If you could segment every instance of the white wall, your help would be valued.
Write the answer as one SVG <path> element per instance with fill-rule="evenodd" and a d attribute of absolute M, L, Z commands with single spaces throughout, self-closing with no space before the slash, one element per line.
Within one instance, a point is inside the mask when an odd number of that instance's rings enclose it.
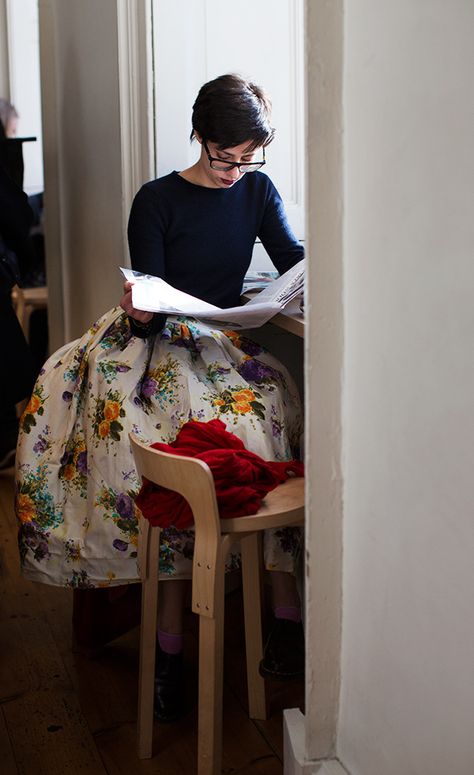
<path fill-rule="evenodd" d="M 153 0 L 157 177 L 166 174 L 173 169 L 180 170 L 194 163 L 198 155 L 198 144 L 189 142 L 192 105 L 202 84 L 224 73 L 239 72 L 264 87 L 272 99 L 272 123 L 276 129 L 275 139 L 267 150 L 265 172 L 272 179 L 283 199 L 291 227 L 299 240 L 305 239 L 304 86 L 304 45 L 303 0 L 241 0 L 237 14 L 233 3 L 213 0 Z M 275 269 L 261 244 L 257 243 L 253 255 L 253 268 L 258 271 Z M 243 26 L 258 31 L 252 36 L 234 31 Z M 179 36 L 180 46 L 175 45 Z"/>
<path fill-rule="evenodd" d="M 338 754 L 353 775 L 471 775 L 474 771 L 474 614 L 473 427 L 474 235 L 473 198 L 474 192 L 473 47 L 474 5 L 471 0 L 351 0 L 345 8 L 345 235 L 344 548 L 342 683 Z"/>
<path fill-rule="evenodd" d="M 36 141 L 23 144 L 24 174 L 23 187 L 27 194 L 33 194 L 43 191 L 43 167 L 40 80 L 39 71 L 39 45 L 38 0 L 7 0 L 6 4 L 8 25 L 8 45 L 7 50 L 9 62 L 8 66 L 10 99 L 19 114 L 17 137 L 37 137 Z"/>

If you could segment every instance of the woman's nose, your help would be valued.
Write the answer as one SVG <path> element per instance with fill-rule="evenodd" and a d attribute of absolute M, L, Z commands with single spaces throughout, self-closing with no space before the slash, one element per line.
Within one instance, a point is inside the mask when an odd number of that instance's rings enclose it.
<path fill-rule="evenodd" d="M 229 170 L 229 171 L 231 178 L 236 179 L 242 174 L 239 167 L 234 167 Z"/>

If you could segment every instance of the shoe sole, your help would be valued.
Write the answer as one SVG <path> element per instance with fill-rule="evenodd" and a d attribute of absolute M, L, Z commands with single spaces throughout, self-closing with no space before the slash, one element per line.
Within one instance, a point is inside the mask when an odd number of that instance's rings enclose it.
<path fill-rule="evenodd" d="M 260 663 L 259 669 L 259 673 L 261 677 L 279 681 L 289 681 L 305 677 L 304 676 L 304 670 L 302 671 L 291 673 L 277 673 L 273 671 L 268 670 Z"/>

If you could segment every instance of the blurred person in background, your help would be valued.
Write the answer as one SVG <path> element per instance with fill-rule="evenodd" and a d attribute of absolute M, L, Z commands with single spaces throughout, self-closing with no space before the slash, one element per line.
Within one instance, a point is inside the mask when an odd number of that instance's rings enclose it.
<path fill-rule="evenodd" d="M 30 268 L 33 256 L 29 234 L 33 216 L 26 194 L 15 184 L 4 168 L 0 164 L 0 329 L 2 333 L 2 366 L 0 380 L 0 470 L 10 466 L 14 461 L 18 430 L 18 420 L 16 410 L 16 404 L 31 394 L 35 376 L 32 355 L 12 305 L 11 292 L 14 285 L 21 281 L 21 276 Z"/>
<path fill-rule="evenodd" d="M 4 98 L 0 98 L 0 121 L 4 136 L 9 139 L 16 138 L 19 115 L 13 104 Z"/>

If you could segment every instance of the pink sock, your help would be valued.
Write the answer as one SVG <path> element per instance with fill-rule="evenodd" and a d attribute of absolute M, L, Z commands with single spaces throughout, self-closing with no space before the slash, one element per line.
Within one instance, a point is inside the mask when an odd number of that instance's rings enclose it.
<path fill-rule="evenodd" d="M 173 634 L 162 631 L 158 627 L 158 639 L 159 645 L 163 652 L 170 654 L 179 654 L 183 649 L 183 634 Z"/>
<path fill-rule="evenodd" d="M 301 622 L 301 608 L 293 606 L 277 606 L 274 610 L 274 614 L 276 619 L 283 619 L 290 620 L 294 622 Z"/>

